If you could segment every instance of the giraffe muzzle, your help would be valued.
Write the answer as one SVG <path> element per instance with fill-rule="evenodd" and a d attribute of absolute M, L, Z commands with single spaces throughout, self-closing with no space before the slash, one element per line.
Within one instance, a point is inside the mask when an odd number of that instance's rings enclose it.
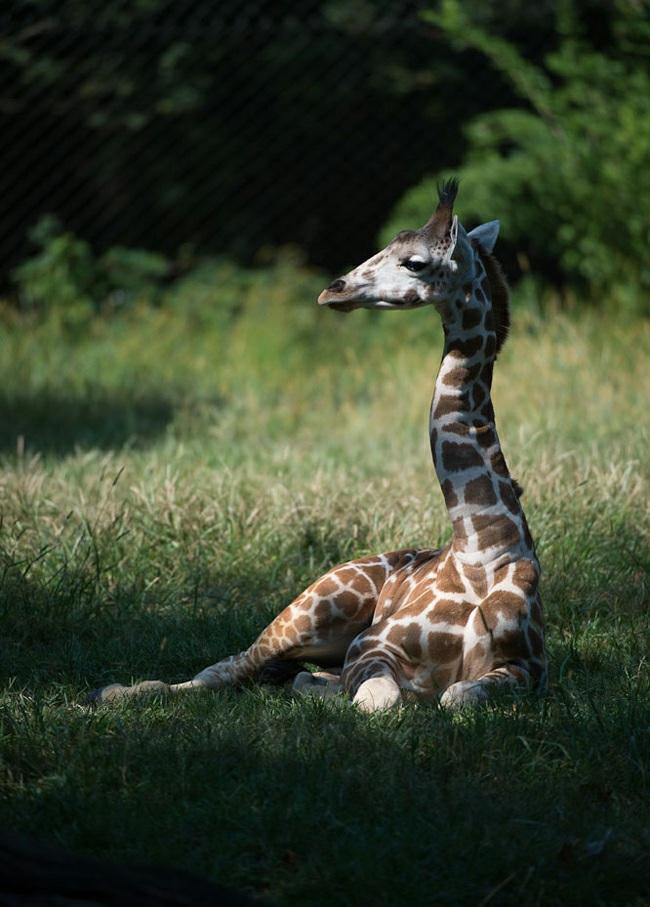
<path fill-rule="evenodd" d="M 325 306 L 339 312 L 348 312 L 352 310 L 357 306 L 354 303 L 348 302 L 342 299 L 330 298 L 325 298 L 325 293 L 328 291 L 324 291 L 318 298 L 318 306 Z"/>
<path fill-rule="evenodd" d="M 327 306 L 337 311 L 348 312 L 362 305 L 362 300 L 355 298 L 363 289 L 363 287 L 356 287 L 352 290 L 348 282 L 342 278 L 338 278 L 329 285 L 326 289 L 322 291 L 318 298 L 318 304 L 321 306 Z"/>

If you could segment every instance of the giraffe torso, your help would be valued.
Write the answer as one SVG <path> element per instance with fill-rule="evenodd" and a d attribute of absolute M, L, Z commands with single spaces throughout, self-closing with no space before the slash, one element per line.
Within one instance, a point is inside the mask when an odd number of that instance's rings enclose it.
<path fill-rule="evenodd" d="M 378 596 L 370 627 L 353 640 L 347 653 L 344 684 L 353 691 L 376 666 L 375 661 L 388 661 L 397 672 L 402 688 L 424 698 L 432 698 L 458 680 L 472 680 L 506 663 L 515 667 L 519 665 L 539 681 L 544 675 L 543 622 L 538 590 L 539 569 L 534 555 L 496 567 L 468 567 L 459 560 L 451 544 L 442 549 L 402 552 L 401 560 L 387 577 Z"/>

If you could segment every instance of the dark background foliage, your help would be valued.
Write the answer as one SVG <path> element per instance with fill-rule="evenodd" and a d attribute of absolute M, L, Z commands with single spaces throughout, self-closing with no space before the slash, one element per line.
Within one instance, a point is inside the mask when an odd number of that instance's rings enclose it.
<path fill-rule="evenodd" d="M 421 0 L 315 0 L 302 4 L 272 0 L 104 2 L 100 0 L 12 0 L 4 8 L 0 49 L 0 113 L 2 120 L 0 156 L 0 258 L 4 275 L 30 252 L 27 231 L 43 214 L 55 214 L 64 226 L 101 251 L 113 245 L 137 246 L 175 256 L 183 245 L 201 253 L 225 253 L 250 262 L 261 247 L 297 243 L 312 262 L 336 270 L 368 254 L 394 203 L 425 175 L 458 166 L 465 151 L 464 125 L 482 111 L 525 104 L 497 68 L 476 49 L 454 47 L 441 27 L 421 19 Z M 525 58 L 537 63 L 558 44 L 555 1 L 510 0 L 497 5 L 469 2 L 463 7 L 483 29 L 515 43 Z M 595 47 L 610 46 L 616 4 L 580 0 L 579 17 Z"/>

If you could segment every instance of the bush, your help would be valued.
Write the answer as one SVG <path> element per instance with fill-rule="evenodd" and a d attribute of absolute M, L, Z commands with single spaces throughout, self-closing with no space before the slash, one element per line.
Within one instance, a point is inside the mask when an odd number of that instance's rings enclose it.
<path fill-rule="evenodd" d="M 12 277 L 17 286 L 21 308 L 35 309 L 42 314 L 55 314 L 67 325 L 84 323 L 93 313 L 132 302 L 138 298 L 154 299 L 169 268 L 167 261 L 160 255 L 143 250 L 114 247 L 99 257 L 95 256 L 89 244 L 71 232 L 66 231 L 55 217 L 49 215 L 42 218 L 30 232 L 30 240 L 37 246 L 37 252 L 13 271 Z"/>
<path fill-rule="evenodd" d="M 90 246 L 72 233 L 63 231 L 57 219 L 52 216 L 46 216 L 30 231 L 29 238 L 38 249 L 35 255 L 27 260 L 14 270 L 12 276 L 18 287 L 19 300 L 22 309 L 35 309 L 43 313 L 55 312 L 64 313 L 71 319 L 81 318 L 91 310 L 97 293 L 97 280 L 96 265 Z"/>
<path fill-rule="evenodd" d="M 487 55 L 495 67 L 508 77 L 527 107 L 494 111 L 476 117 L 465 130 L 469 150 L 458 172 L 462 181 L 461 210 L 467 222 L 501 218 L 503 237 L 523 254 L 524 270 L 527 256 L 533 271 L 588 296 L 596 305 L 610 300 L 621 306 L 650 312 L 650 266 L 647 255 L 650 226 L 650 74 L 643 50 L 650 32 L 641 4 L 619 2 L 614 29 L 615 43 L 606 53 L 589 46 L 579 35 L 569 10 L 559 17 L 560 47 L 546 56 L 543 68 L 526 61 L 512 44 L 489 35 L 472 23 L 455 0 L 446 0 L 439 13 L 425 13 L 427 19 L 438 24 L 458 49 L 470 47 Z M 408 192 L 391 216 L 384 238 L 429 216 L 437 179 L 434 175 Z"/>

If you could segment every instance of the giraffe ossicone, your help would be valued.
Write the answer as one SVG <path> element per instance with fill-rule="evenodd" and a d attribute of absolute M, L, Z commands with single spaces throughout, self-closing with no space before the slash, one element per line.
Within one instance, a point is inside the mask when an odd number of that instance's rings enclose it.
<path fill-rule="evenodd" d="M 439 700 L 444 707 L 455 708 L 485 702 L 496 688 L 541 688 L 547 679 L 539 587 L 540 567 L 520 500 L 521 491 L 509 473 L 496 430 L 491 394 L 493 365 L 509 329 L 509 293 L 501 269 L 492 252 L 499 231 L 495 220 L 467 233 L 452 211 L 459 185 L 452 179 L 440 188 L 438 206 L 422 228 L 399 233 L 387 247 L 333 283 L 319 295 L 319 305 L 346 312 L 358 308 L 406 310 L 431 304 L 442 318 L 445 339 L 441 365 L 435 384 L 429 422 L 432 457 L 452 526 L 452 540 L 441 549 L 402 549 L 362 558 L 334 567 L 291 602 L 245 651 L 217 662 L 186 682 L 172 685 L 153 680 L 127 687 L 114 684 L 90 694 L 94 701 L 112 701 L 155 692 L 177 693 L 216 688 L 274 675 L 280 681 L 293 674 L 295 692 L 329 696 L 342 691 L 366 712 L 392 707 L 406 699 Z M 304 660 L 331 670 L 312 675 L 302 669 Z"/>

